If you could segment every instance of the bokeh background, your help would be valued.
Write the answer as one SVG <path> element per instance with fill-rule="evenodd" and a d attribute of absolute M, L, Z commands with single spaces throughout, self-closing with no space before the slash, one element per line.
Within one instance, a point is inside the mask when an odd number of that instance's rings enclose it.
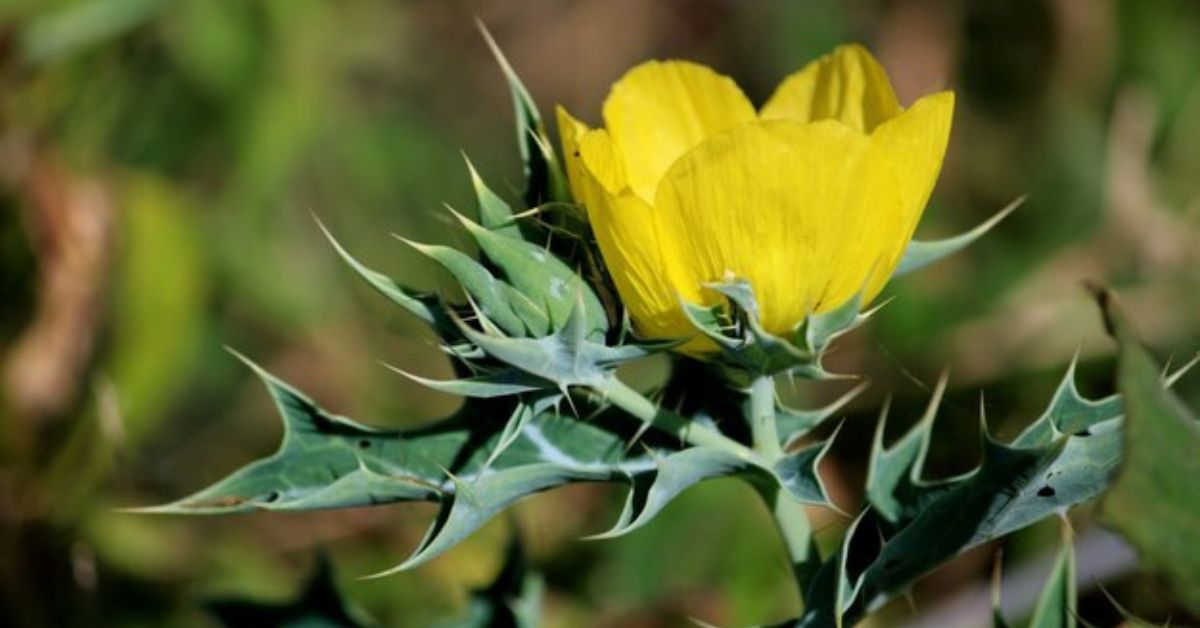
<path fill-rule="evenodd" d="M 896 433 L 915 418 L 940 370 L 950 369 L 952 390 L 931 452 L 931 473 L 963 472 L 976 462 L 979 398 L 1000 434 L 1013 435 L 1040 411 L 1077 349 L 1083 390 L 1096 396 L 1111 392 L 1112 350 L 1082 281 L 1114 285 L 1140 333 L 1161 359 L 1187 360 L 1200 343 L 1200 4 L 1190 0 L 1043 0 L 583 1 L 7 0 L 0 9 L 0 621 L 7 626 L 213 626 L 202 602 L 217 596 L 284 602 L 304 584 L 320 550 L 329 553 L 343 593 L 385 625 L 420 626 L 462 611 L 469 591 L 496 574 L 509 535 L 518 530 L 547 583 L 545 622 L 551 626 L 675 626 L 692 616 L 733 625 L 781 619 L 797 610 L 779 544 L 755 496 L 736 483 L 716 482 L 691 490 L 649 528 L 614 542 L 578 542 L 611 522 L 622 496 L 607 487 L 574 487 L 535 497 L 428 567 L 381 580 L 356 579 L 398 563 L 416 544 L 435 510 L 421 504 L 310 514 L 184 519 L 130 515 L 116 509 L 175 499 L 274 449 L 281 427 L 258 381 L 222 348 L 243 351 L 336 411 L 382 426 L 414 425 L 452 411 L 457 401 L 396 377 L 378 361 L 437 377 L 450 369 L 416 321 L 390 307 L 342 267 L 314 224 L 314 212 L 361 258 L 421 288 L 450 290 L 449 282 L 388 234 L 460 244 L 441 203 L 474 210 L 460 150 L 503 192 L 521 186 L 509 95 L 473 21 L 484 20 L 547 114 L 557 102 L 594 123 L 609 85 L 633 64 L 651 57 L 696 59 L 734 77 L 760 103 L 782 77 L 843 41 L 863 41 L 879 55 L 904 103 L 948 85 L 959 97 L 945 170 L 918 235 L 943 236 L 967 229 L 1022 194 L 1027 204 L 971 250 L 891 287 L 894 298 L 873 325 L 839 345 L 837 363 L 871 376 L 873 389 L 853 406 L 826 472 L 841 504 L 853 509 L 880 399 L 891 392 Z M 1182 617 L 1160 584 L 1138 571 L 1134 556 L 1084 509 L 1071 517 L 1079 539 L 1083 618 L 1102 627 L 1123 620 L 1104 592 L 1150 622 Z M 955 560 L 874 621 L 876 625 L 987 625 L 987 584 L 997 546 Z M 1051 521 L 1004 542 L 1005 599 L 1013 613 L 1027 612 L 1059 539 Z M 818 513 L 823 544 L 834 543 L 847 522 L 834 513 Z M 832 385 L 791 392 L 809 404 L 831 399 L 845 389 Z M 628 374 L 640 386 L 652 386 L 662 368 Z M 1181 383 L 1185 398 L 1200 400 L 1200 377 Z"/>

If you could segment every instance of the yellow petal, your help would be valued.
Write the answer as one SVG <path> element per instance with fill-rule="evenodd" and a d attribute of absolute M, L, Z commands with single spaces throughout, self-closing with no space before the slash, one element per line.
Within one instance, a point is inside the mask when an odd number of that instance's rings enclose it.
<path fill-rule="evenodd" d="M 609 132 L 605 129 L 594 129 L 585 133 L 579 138 L 578 147 L 583 171 L 587 173 L 587 178 L 593 181 L 606 191 L 615 195 L 627 187 L 624 163 L 619 158 Z M 585 189 L 585 205 L 587 196 Z"/>
<path fill-rule="evenodd" d="M 666 273 L 654 225 L 652 208 L 625 185 L 623 164 L 615 157 L 613 145 L 606 129 L 586 131 L 578 140 L 580 192 L 577 198 L 586 206 L 589 220 L 608 269 L 624 303 L 640 334 L 647 337 L 666 338 L 686 337 L 695 333 L 680 310 L 675 289 Z"/>
<path fill-rule="evenodd" d="M 557 106 L 556 113 L 559 133 L 570 190 L 574 199 L 579 203 L 583 203 L 583 185 L 584 181 L 583 166 L 579 145 L 580 138 L 590 130 L 588 126 L 572 116 L 561 106 Z"/>
<path fill-rule="evenodd" d="M 659 180 L 676 159 L 711 135 L 755 119 L 756 113 L 752 105 L 732 80 L 698 64 L 679 61 L 650 61 L 632 69 L 614 85 L 603 106 L 603 116 L 617 151 L 625 165 L 629 186 L 647 203 L 653 200 Z"/>
<path fill-rule="evenodd" d="M 940 172 L 948 142 L 955 100 L 953 92 L 945 91 L 922 98 L 897 117 L 877 127 L 871 138 L 879 157 L 894 173 L 903 210 L 903 242 L 907 245 L 926 206 Z M 877 294 L 890 277 L 903 253 L 902 248 L 882 264 L 866 288 L 871 298 Z"/>
<path fill-rule="evenodd" d="M 901 108 L 884 70 L 873 56 L 863 47 L 855 44 L 842 46 L 808 65 L 783 81 L 761 111 L 762 119 L 789 119 L 801 121 L 816 121 L 830 118 L 838 120 L 854 129 L 870 133 L 876 126 L 900 114 Z"/>
<path fill-rule="evenodd" d="M 898 182 L 882 151 L 874 150 L 871 138 L 835 121 L 808 123 L 784 120 L 752 123 L 710 138 L 679 159 L 663 178 L 655 202 L 655 222 L 665 264 L 682 292 L 732 275 L 750 281 L 758 297 L 764 328 L 779 335 L 789 332 L 812 311 L 826 311 L 841 305 L 861 290 L 873 271 L 900 253 L 905 245 L 905 209 Z"/>

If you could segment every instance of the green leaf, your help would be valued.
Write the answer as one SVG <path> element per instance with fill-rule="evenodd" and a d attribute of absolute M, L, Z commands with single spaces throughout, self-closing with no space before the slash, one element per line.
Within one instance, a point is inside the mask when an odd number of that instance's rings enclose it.
<path fill-rule="evenodd" d="M 977 470 L 936 483 L 920 479 L 921 464 L 937 403 L 932 403 L 924 418 L 891 448 L 884 448 L 878 432 L 867 485 L 874 529 L 868 535 L 883 536 L 882 544 L 861 542 L 862 547 L 850 562 L 860 566 L 861 583 L 857 574 L 839 574 L 828 563 L 823 566 L 806 612 L 799 625 L 816 626 L 850 625 L 867 613 L 908 589 L 920 577 L 963 551 L 1023 528 L 1100 495 L 1121 459 L 1121 406 L 1112 402 L 1087 406 L 1096 411 L 1083 418 L 1059 414 L 1079 404 L 1063 403 L 1063 391 L 1075 388 L 1064 384 L 1050 407 L 1026 434 L 1047 434 L 1047 438 L 1024 438 L 1007 445 L 994 440 L 983 426 L 983 461 Z M 858 592 L 851 604 L 839 612 L 832 593 L 838 578 L 854 585 Z M 1060 433 L 1055 426 L 1086 424 L 1087 428 L 1073 434 Z"/>
<path fill-rule="evenodd" d="M 559 413 L 560 394 L 520 395 L 518 400 L 502 403 L 492 400 L 469 402 L 459 413 L 426 426 L 404 431 L 378 430 L 326 412 L 305 395 L 246 360 L 266 385 L 284 419 L 284 442 L 275 454 L 246 466 L 217 483 L 175 503 L 133 511 L 170 514 L 223 514 L 263 510 L 290 511 L 364 506 L 414 500 L 441 502 L 442 510 L 423 543 L 410 559 L 387 573 L 419 565 L 449 549 L 507 507 L 525 496 L 573 481 L 612 481 L 625 483 L 656 468 L 655 459 L 670 457 L 672 450 L 650 445 L 631 453 L 629 443 L 643 435 L 628 417 L 599 412 L 587 422 Z"/>
<path fill-rule="evenodd" d="M 1015 200 L 984 222 L 969 231 L 950 238 L 934 241 L 910 241 L 900 262 L 893 274 L 893 278 L 908 274 L 945 258 L 964 249 L 984 235 L 1010 214 L 1023 204 L 1026 199 L 1023 195 Z"/>
<path fill-rule="evenodd" d="M 806 348 L 810 353 L 820 356 L 834 340 L 848 333 L 866 321 L 879 307 L 860 313 L 862 305 L 861 294 L 857 294 L 844 304 L 832 310 L 818 314 L 810 314 L 797 332 L 797 343 Z"/>
<path fill-rule="evenodd" d="M 1050 576 L 1040 596 L 1029 624 L 1029 628 L 1075 628 L 1077 622 L 1076 599 L 1076 582 L 1074 552 L 1068 523 L 1064 521 L 1063 545 Z"/>
<path fill-rule="evenodd" d="M 1110 304 L 1107 317 L 1120 345 L 1118 385 L 1127 409 L 1124 462 L 1102 504 L 1103 518 L 1139 550 L 1144 567 L 1160 575 L 1169 583 L 1176 599 L 1194 612 L 1200 612 L 1200 523 L 1195 506 L 1200 503 L 1200 426 L 1194 413 L 1163 385 L 1159 368 L 1138 342 L 1119 312 Z"/>
<path fill-rule="evenodd" d="M 795 499 L 801 502 L 818 505 L 833 506 L 818 469 L 819 465 L 826 455 L 837 435 L 837 431 L 823 442 L 814 444 L 783 456 L 774 466 L 774 471 L 781 486 Z"/>
<path fill-rule="evenodd" d="M 922 481 L 923 463 L 928 450 L 933 422 L 948 381 L 944 374 L 935 388 L 925 412 L 915 425 L 891 447 L 884 447 L 883 440 L 887 422 L 888 406 L 883 407 L 873 442 L 866 482 L 866 494 L 868 502 L 887 520 L 895 524 L 911 520 L 922 507 L 920 494 L 931 494 L 938 486 L 947 484 Z"/>
<path fill-rule="evenodd" d="M 570 200 L 561 167 L 556 157 L 538 109 L 531 96 L 482 22 L 476 22 L 484 38 L 504 74 L 510 90 L 515 108 L 518 143 L 525 170 L 526 186 L 524 197 L 526 207 L 536 207 L 544 203 Z"/>
<path fill-rule="evenodd" d="M 742 473 L 763 471 L 754 462 L 721 449 L 710 447 L 692 447 L 657 461 L 654 470 L 649 472 L 653 480 L 642 480 L 634 483 L 630 498 L 616 525 L 606 532 L 590 537 L 594 539 L 614 538 L 625 535 L 646 525 L 674 499 L 685 490 L 707 479 L 736 475 Z"/>
<path fill-rule="evenodd" d="M 1022 432 L 1014 442 L 1016 446 L 1043 444 L 1051 441 L 1059 434 L 1086 435 L 1089 429 L 1093 426 L 1123 415 L 1124 407 L 1120 396 L 1115 394 L 1098 400 L 1085 399 L 1079 392 L 1076 383 L 1077 356 L 1071 363 L 1050 404 L 1043 414 Z"/>
<path fill-rule="evenodd" d="M 863 539 L 869 540 L 878 537 L 877 531 L 871 529 L 875 523 L 873 510 L 868 509 L 859 514 L 851 523 L 836 552 L 823 563 L 805 592 L 806 612 L 801 618 L 775 624 L 779 627 L 807 628 L 844 626 L 841 619 L 844 612 L 848 610 L 862 585 L 862 572 L 851 574 L 851 556 L 858 553 Z M 844 625 L 854 625 L 852 621 Z"/>
<path fill-rule="evenodd" d="M 517 403 L 467 404 L 457 415 L 408 431 L 378 430 L 326 412 L 301 393 L 246 359 L 260 377 L 274 399 L 284 421 L 284 438 L 280 449 L 270 457 L 251 463 L 211 486 L 173 503 L 134 511 L 176 514 L 223 514 L 261 510 L 287 511 L 372 505 L 402 501 L 439 501 L 456 489 L 451 473 L 460 481 L 470 480 L 486 469 L 498 470 L 545 462 L 622 472 L 627 464 L 647 466 L 648 459 L 627 456 L 624 436 L 559 414 L 543 399 L 533 402 L 535 414 L 499 456 L 492 456 L 511 417 L 521 409 Z"/>
<path fill-rule="evenodd" d="M 550 463 L 540 463 L 520 466 L 488 473 L 470 481 L 454 478 L 454 490 L 441 514 L 416 552 L 401 564 L 372 576 L 381 577 L 419 566 L 447 551 L 485 524 L 508 506 L 527 496 L 574 481 L 597 481 L 614 479 L 614 469 L 607 467 L 591 467 Z"/>

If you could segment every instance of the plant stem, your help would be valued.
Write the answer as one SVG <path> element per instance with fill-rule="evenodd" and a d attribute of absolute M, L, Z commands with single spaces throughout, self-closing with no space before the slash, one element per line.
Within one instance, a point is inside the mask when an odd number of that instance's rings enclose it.
<path fill-rule="evenodd" d="M 678 437 L 692 445 L 720 448 L 769 468 L 783 455 L 776 428 L 774 379 L 768 376 L 756 378 L 750 389 L 751 403 L 751 424 L 754 450 L 705 426 L 698 424 L 658 406 L 638 392 L 614 377 L 595 387 L 595 391 L 605 396 L 609 402 L 648 424 Z M 819 557 L 812 539 L 812 529 L 803 505 L 794 499 L 777 485 L 755 485 L 770 510 L 784 543 L 801 598 L 819 566 Z"/>
<path fill-rule="evenodd" d="M 760 487 L 759 491 L 772 515 L 784 543 L 802 602 L 806 591 L 819 565 L 819 557 L 812 539 L 812 528 L 803 505 L 778 486 Z M 750 400 L 750 424 L 754 448 L 759 454 L 772 464 L 784 455 L 778 434 L 776 414 L 776 393 L 774 377 L 767 375 L 760 375 L 753 381 L 749 390 Z"/>
<path fill-rule="evenodd" d="M 759 459 L 754 451 L 744 445 L 705 426 L 697 424 L 685 418 L 658 406 L 644 396 L 615 377 L 610 377 L 601 385 L 595 387 L 598 392 L 606 397 L 612 404 L 648 424 L 669 433 L 694 446 L 708 446 L 725 450 L 747 459 Z"/>
<path fill-rule="evenodd" d="M 751 410 L 750 425 L 754 449 L 769 459 L 776 459 L 782 455 L 776 423 L 775 390 L 774 378 L 769 375 L 760 375 L 753 380 L 749 393 L 751 401 Z"/>
<path fill-rule="evenodd" d="M 769 492 L 760 492 L 770 510 L 786 549 L 796 582 L 798 594 L 803 602 L 807 590 L 820 565 L 819 555 L 812 537 L 812 528 L 807 516 L 804 505 L 793 498 L 782 489 L 777 488 Z"/>

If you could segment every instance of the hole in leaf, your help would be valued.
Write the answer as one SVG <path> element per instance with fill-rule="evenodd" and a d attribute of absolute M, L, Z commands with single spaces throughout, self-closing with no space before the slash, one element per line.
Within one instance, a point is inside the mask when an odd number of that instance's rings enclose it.
<path fill-rule="evenodd" d="M 371 447 L 371 442 L 366 439 L 362 439 L 358 441 L 358 446 L 362 449 L 367 449 Z"/>
<path fill-rule="evenodd" d="M 280 498 L 280 494 L 278 491 L 272 490 L 264 498 L 263 502 L 270 503 L 275 501 Z"/>
<path fill-rule="evenodd" d="M 1037 495 L 1040 497 L 1053 497 L 1056 493 L 1055 489 L 1047 484 L 1037 491 Z"/>

